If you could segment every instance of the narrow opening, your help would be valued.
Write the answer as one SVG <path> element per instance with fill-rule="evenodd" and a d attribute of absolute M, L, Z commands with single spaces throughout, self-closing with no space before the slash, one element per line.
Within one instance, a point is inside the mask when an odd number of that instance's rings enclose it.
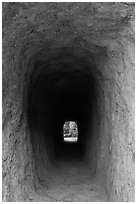
<path fill-rule="evenodd" d="M 77 160 L 83 160 L 87 158 L 88 146 L 90 140 L 94 141 L 94 130 L 97 124 L 96 119 L 98 117 L 97 98 L 97 91 L 99 86 L 98 81 L 92 73 L 90 69 L 95 69 L 95 65 L 92 54 L 90 57 L 91 61 L 89 62 L 86 56 L 85 50 L 76 48 L 64 47 L 50 54 L 49 58 L 45 62 L 38 58 L 33 66 L 34 72 L 30 76 L 30 82 L 28 90 L 28 122 L 32 140 L 34 145 L 33 148 L 38 159 L 42 155 L 47 155 L 47 160 L 53 164 L 56 160 L 64 160 L 68 161 Z M 45 168 L 42 161 L 41 166 L 37 165 L 40 170 Z M 68 129 L 66 127 L 68 122 Z M 51 72 L 51 67 L 53 68 Z M 43 156 L 43 161 L 45 157 Z M 45 165 L 46 167 L 46 160 Z"/>
<path fill-rule="evenodd" d="M 64 142 L 72 142 L 70 143 L 78 142 L 78 127 L 76 122 L 74 121 L 66 121 L 63 126 L 63 138 Z"/>

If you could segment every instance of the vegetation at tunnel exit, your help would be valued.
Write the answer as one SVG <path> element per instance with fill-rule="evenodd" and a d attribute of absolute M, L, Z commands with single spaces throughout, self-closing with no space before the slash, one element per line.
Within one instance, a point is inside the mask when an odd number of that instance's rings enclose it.
<path fill-rule="evenodd" d="M 73 138 L 77 138 L 78 136 L 78 128 L 76 122 L 72 121 L 67 121 L 64 123 L 63 130 L 63 134 L 64 138 L 68 137 Z"/>

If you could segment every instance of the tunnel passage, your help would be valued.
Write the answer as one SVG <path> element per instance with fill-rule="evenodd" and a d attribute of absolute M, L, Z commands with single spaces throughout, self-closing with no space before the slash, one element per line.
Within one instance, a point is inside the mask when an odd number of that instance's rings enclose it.
<path fill-rule="evenodd" d="M 87 143 L 89 124 L 90 124 L 92 128 L 92 120 L 95 120 L 94 114 L 98 114 L 96 111 L 93 115 L 93 109 L 97 110 L 97 95 L 96 91 L 98 83 L 94 78 L 91 73 L 91 69 L 95 69 L 95 64 L 93 61 L 91 64 L 91 59 L 87 61 L 88 56 L 86 51 L 75 48 L 62 48 L 58 50 L 53 54 L 49 54 L 49 58 L 44 61 L 36 61 L 32 74 L 30 77 L 30 82 L 28 94 L 28 119 L 30 127 L 32 140 L 35 145 L 41 144 L 41 151 L 47 151 L 48 157 L 52 160 L 59 157 L 64 156 L 73 158 L 77 157 L 82 159 L 85 156 Z M 79 130 L 79 141 L 75 144 L 68 144 L 64 143 L 62 133 L 62 129 L 63 125 L 66 120 L 75 120 L 78 122 Z M 37 156 L 41 153 L 36 152 Z M 90 135 L 91 139 L 94 136 Z M 36 148 L 34 145 L 34 152 Z"/>
<path fill-rule="evenodd" d="M 134 74 L 135 70 L 134 55 L 134 27 L 135 18 L 134 3 L 126 2 L 51 2 L 3 2 L 3 51 L 2 100 L 3 112 L 2 119 L 3 137 L 2 141 L 3 145 L 3 155 L 2 159 L 3 169 L 3 201 L 33 201 L 31 194 L 35 195 L 37 190 L 44 188 L 44 195 L 47 195 L 52 184 L 55 167 L 60 160 L 69 160 L 70 166 L 78 161 L 82 160 L 89 166 L 88 170 L 83 166 L 83 172 L 80 172 L 81 166 L 77 166 L 77 171 L 71 171 L 65 176 L 57 167 L 58 176 L 57 183 L 59 183 L 58 177 L 64 183 L 64 179 L 68 178 L 68 186 L 64 184 L 58 195 L 69 186 L 69 177 L 74 182 L 76 178 L 83 179 L 80 185 L 76 182 L 77 186 L 74 197 L 72 192 L 71 196 L 73 202 L 77 196 L 77 189 L 81 188 L 78 201 L 81 201 L 81 194 L 85 192 L 85 199 L 89 196 L 87 201 L 95 201 L 92 191 L 92 184 L 93 180 L 103 188 L 107 197 L 106 201 L 134 201 L 134 189 L 135 183 L 134 176 L 135 152 L 134 121 L 134 97 L 135 81 Z M 77 121 L 79 129 L 79 139 L 77 144 L 65 144 L 62 139 L 62 128 L 65 121 Z M 56 195 L 57 188 L 50 195 Z M 85 180 L 85 174 L 90 176 Z M 75 173 L 72 178 L 70 173 Z M 57 199 L 48 199 L 52 201 Z"/>

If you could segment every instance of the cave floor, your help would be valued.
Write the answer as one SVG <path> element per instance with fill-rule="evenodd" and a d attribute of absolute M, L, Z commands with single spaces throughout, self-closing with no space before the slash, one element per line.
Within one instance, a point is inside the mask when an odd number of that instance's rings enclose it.
<path fill-rule="evenodd" d="M 32 201 L 39 202 L 90 202 L 103 202 L 107 201 L 107 199 L 103 189 L 95 180 L 94 176 L 92 175 L 91 174 L 91 170 L 85 163 L 80 161 L 74 162 L 59 161 L 54 168 L 53 167 L 49 173 L 50 175 L 50 184 L 48 190 L 44 187 L 39 188 L 31 199 Z"/>

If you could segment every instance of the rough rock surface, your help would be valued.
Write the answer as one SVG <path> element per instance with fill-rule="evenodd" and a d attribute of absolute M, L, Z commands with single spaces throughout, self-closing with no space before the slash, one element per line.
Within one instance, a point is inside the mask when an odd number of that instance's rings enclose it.
<path fill-rule="evenodd" d="M 63 115 L 62 106 L 59 96 L 65 96 L 63 90 L 68 91 L 74 89 L 74 102 L 78 105 L 77 116 L 84 124 L 85 132 L 86 137 L 85 148 L 86 159 L 91 167 L 92 172 L 106 191 L 108 201 L 134 201 L 134 164 L 135 160 L 134 139 L 134 66 L 134 3 L 63 3 L 20 3 L 13 3 L 3 3 L 3 201 L 25 201 L 31 193 L 43 183 L 48 189 L 48 184 L 50 179 L 48 172 L 54 160 L 53 144 L 56 143 L 54 136 L 54 130 L 59 130 L 57 125 L 58 118 L 53 115 Z M 78 114 L 83 108 L 82 117 L 78 117 Z M 87 113 L 91 113 L 87 120 L 86 117 Z M 54 100 L 58 107 L 52 110 L 55 107 Z M 63 119 L 59 116 L 61 123 Z M 80 118 L 85 117 L 84 120 Z"/>

